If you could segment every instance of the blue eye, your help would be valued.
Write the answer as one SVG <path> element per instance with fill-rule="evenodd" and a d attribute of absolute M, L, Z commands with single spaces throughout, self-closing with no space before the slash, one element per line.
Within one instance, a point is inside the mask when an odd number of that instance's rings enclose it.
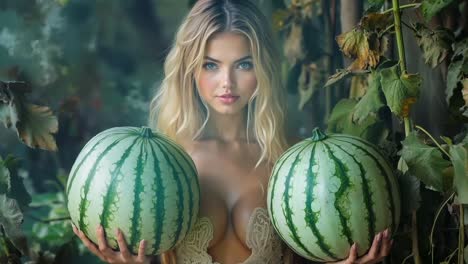
<path fill-rule="evenodd" d="M 253 64 L 250 62 L 242 62 L 237 66 L 241 69 L 245 70 L 249 70 L 253 68 Z"/>
<path fill-rule="evenodd" d="M 211 62 L 208 62 L 203 64 L 203 68 L 207 70 L 215 70 L 217 69 L 217 65 L 216 64 Z"/>

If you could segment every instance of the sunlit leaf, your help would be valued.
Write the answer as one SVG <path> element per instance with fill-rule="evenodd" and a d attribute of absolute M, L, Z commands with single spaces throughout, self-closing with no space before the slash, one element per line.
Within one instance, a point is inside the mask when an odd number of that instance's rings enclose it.
<path fill-rule="evenodd" d="M 25 107 L 21 122 L 18 125 L 18 129 L 19 135 L 23 142 L 27 145 L 31 147 L 35 147 L 47 150 L 56 151 L 57 149 L 56 143 L 54 137 L 53 139 L 52 133 L 56 133 L 58 129 L 58 122 L 57 118 L 48 107 L 29 104 L 25 106 Z"/>
<path fill-rule="evenodd" d="M 435 15 L 452 2 L 454 1 L 452 0 L 423 0 L 422 3 L 422 7 L 421 5 L 422 12 L 426 20 L 428 21 Z"/>
<path fill-rule="evenodd" d="M 451 159 L 454 169 L 454 173 L 453 186 L 456 191 L 458 198 L 459 202 L 463 204 L 468 204 L 468 153 L 467 149 L 468 145 L 464 146 L 459 144 L 450 147 L 450 153 Z"/>
<path fill-rule="evenodd" d="M 10 83 L 0 82 L 0 119 L 6 127 L 15 130 L 19 138 L 27 145 L 33 148 L 37 147 L 42 149 L 55 151 L 57 149 L 55 141 L 51 134 L 57 132 L 58 128 L 58 122 L 56 118 L 48 107 L 29 104 L 25 98 L 25 93 L 29 92 L 30 88 L 23 83 L 17 82 Z"/>
<path fill-rule="evenodd" d="M 369 84 L 365 95 L 361 98 L 357 104 L 354 109 L 353 120 L 359 124 L 363 122 L 369 115 L 375 116 L 377 111 L 383 106 L 385 105 L 383 95 L 380 89 L 380 83 L 379 76 L 377 72 L 372 72 L 369 77 Z"/>
<path fill-rule="evenodd" d="M 430 30 L 424 25 L 418 22 L 415 26 L 417 33 L 416 35 L 418 44 L 422 50 L 425 61 L 425 63 L 429 65 L 433 68 L 440 64 L 447 56 L 451 50 L 451 46 L 454 41 L 454 36 L 452 32 L 446 29 L 442 28 L 434 30 Z"/>
<path fill-rule="evenodd" d="M 371 34 L 361 29 L 354 29 L 348 32 L 343 33 L 336 37 L 337 42 L 344 55 L 354 60 L 348 69 L 352 71 L 361 70 L 367 69 L 367 67 L 375 68 L 379 62 L 380 56 L 381 55 L 379 42 L 375 34 Z"/>
<path fill-rule="evenodd" d="M 408 166 L 408 172 L 416 177 L 429 187 L 437 191 L 443 192 L 443 170 L 450 166 L 450 162 L 444 159 L 441 152 L 438 148 L 427 145 L 421 140 L 418 137 L 417 132 L 412 132 L 402 143 L 403 147 L 401 151 L 401 156 Z"/>
<path fill-rule="evenodd" d="M 22 254 L 29 253 L 27 252 L 28 246 L 27 248 L 26 238 L 22 231 L 20 227 L 23 221 L 23 215 L 16 201 L 16 200 L 8 198 L 5 194 L 0 194 L 0 224 L 3 228 L 7 236 L 18 250 L 20 250 Z"/>
<path fill-rule="evenodd" d="M 398 66 L 393 67 L 384 69 L 380 71 L 381 79 L 382 90 L 385 96 L 387 104 L 390 108 L 393 113 L 400 117 L 406 117 L 409 113 L 410 106 L 415 102 L 419 95 L 419 92 L 422 81 L 419 74 L 403 74 L 399 77 L 398 70 Z"/>

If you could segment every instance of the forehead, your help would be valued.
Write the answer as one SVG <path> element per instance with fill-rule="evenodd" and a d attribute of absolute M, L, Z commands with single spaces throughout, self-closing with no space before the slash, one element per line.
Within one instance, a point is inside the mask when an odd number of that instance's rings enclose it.
<path fill-rule="evenodd" d="M 229 32 L 221 32 L 215 34 L 209 38 L 206 46 L 205 55 L 211 57 L 215 59 L 221 60 L 226 59 L 226 60 L 233 59 L 237 59 L 245 56 L 250 55 L 250 43 L 248 39 L 245 35 L 239 33 Z"/>

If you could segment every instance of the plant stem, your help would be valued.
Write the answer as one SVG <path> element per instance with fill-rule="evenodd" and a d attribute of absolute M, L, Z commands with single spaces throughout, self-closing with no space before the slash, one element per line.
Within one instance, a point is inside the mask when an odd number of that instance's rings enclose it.
<path fill-rule="evenodd" d="M 405 50 L 404 46 L 402 30 L 401 24 L 401 16 L 400 11 L 399 0 L 392 0 L 392 7 L 394 18 L 394 23 L 396 36 L 397 44 L 399 59 L 401 74 L 407 73 L 406 72 Z"/>
<path fill-rule="evenodd" d="M 464 238 L 465 234 L 464 229 L 464 205 L 462 204 L 460 204 L 460 211 L 459 219 L 460 217 L 459 239 L 459 243 L 458 248 L 459 246 L 458 255 L 458 264 L 464 264 Z"/>
<path fill-rule="evenodd" d="M 431 138 L 431 139 L 444 154 L 451 159 L 452 159 L 449 153 L 446 152 L 442 147 L 433 137 L 430 133 L 423 128 L 419 126 L 416 126 L 416 128 L 417 128 L 424 132 L 427 136 Z"/>
<path fill-rule="evenodd" d="M 417 8 L 422 4 L 420 3 L 414 3 L 412 4 L 408 4 L 399 6 L 400 11 L 402 9 Z M 382 14 L 384 14 L 389 13 L 393 11 L 393 9 L 389 9 L 382 12 Z"/>
<path fill-rule="evenodd" d="M 395 32 L 396 36 L 400 68 L 400 74 L 406 74 L 407 70 L 406 67 L 405 52 L 403 39 L 401 18 L 399 0 L 392 0 L 392 8 L 394 19 Z M 422 263 L 419 251 L 418 235 L 417 224 L 417 212 L 415 209 L 412 213 L 412 251 L 415 264 L 420 264 Z M 406 137 L 410 134 L 411 130 L 411 121 L 408 117 L 404 117 L 405 133 Z M 407 5 L 400 8 L 409 8 L 409 6 Z M 416 4 L 412 4 L 411 7 L 418 5 Z"/>
<path fill-rule="evenodd" d="M 415 264 L 422 264 L 420 255 L 419 250 L 418 236 L 417 223 L 417 212 L 418 211 L 414 210 L 412 212 L 412 252 Z"/>
<path fill-rule="evenodd" d="M 430 234 L 429 241 L 430 239 L 431 249 L 431 258 L 432 262 L 430 263 L 434 263 L 434 249 L 433 236 L 435 228 L 436 223 L 439 216 L 442 210 L 450 200 L 454 197 L 455 193 L 452 193 L 447 200 L 443 202 L 441 206 L 440 206 L 433 223 Z"/>

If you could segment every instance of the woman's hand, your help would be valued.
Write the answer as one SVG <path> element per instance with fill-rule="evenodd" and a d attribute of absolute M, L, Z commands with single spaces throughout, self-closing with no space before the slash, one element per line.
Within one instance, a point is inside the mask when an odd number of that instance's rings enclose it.
<path fill-rule="evenodd" d="M 367 254 L 357 259 L 357 246 L 355 243 L 351 248 L 350 253 L 347 259 L 342 261 L 332 263 L 337 264 L 372 264 L 377 263 L 381 261 L 389 254 L 393 241 L 389 235 L 389 231 L 387 228 L 386 230 L 377 234 L 374 238 L 372 245 Z"/>
<path fill-rule="evenodd" d="M 73 225 L 73 230 L 76 235 L 81 239 L 84 244 L 89 250 L 103 261 L 108 263 L 145 264 L 150 263 L 150 258 L 145 256 L 145 248 L 146 244 L 145 239 L 141 241 L 139 246 L 138 255 L 132 255 L 128 249 L 125 239 L 122 233 L 118 228 L 117 233 L 117 240 L 119 247 L 120 251 L 115 251 L 110 248 L 107 244 L 103 228 L 100 226 L 97 228 L 98 246 L 97 246 L 87 238 L 83 232 L 79 230 Z"/>

